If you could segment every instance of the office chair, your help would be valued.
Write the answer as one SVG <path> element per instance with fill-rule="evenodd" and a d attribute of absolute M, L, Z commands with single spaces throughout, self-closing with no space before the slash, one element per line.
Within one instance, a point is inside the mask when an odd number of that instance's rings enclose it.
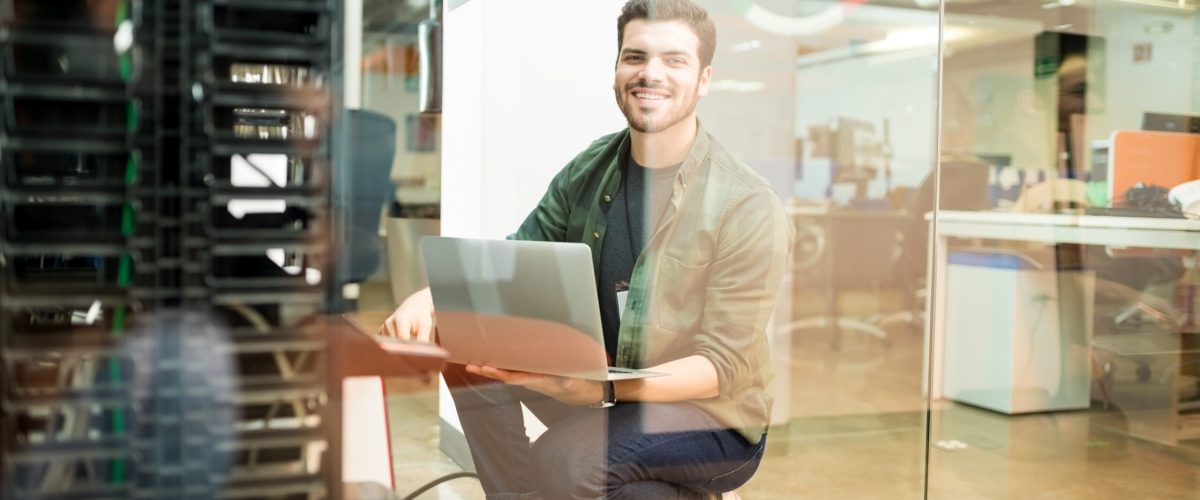
<path fill-rule="evenodd" d="M 784 326 L 791 330 L 830 329 L 835 349 L 840 343 L 841 331 L 855 331 L 883 341 L 888 340 L 888 330 L 898 325 L 924 325 L 924 286 L 929 248 L 929 223 L 924 216 L 935 209 L 935 179 L 931 172 L 920 184 L 902 211 L 830 211 L 805 215 L 796 218 L 797 239 L 793 262 L 793 272 L 825 276 L 826 304 L 825 314 L 803 318 Z M 942 162 L 941 169 L 942 195 L 940 201 L 941 208 L 951 210 L 980 210 L 988 207 L 987 189 L 988 169 L 985 164 L 970 162 Z M 886 314 L 875 314 L 860 319 L 841 315 L 841 297 L 847 290 L 864 289 L 890 288 L 913 291 L 902 310 Z"/>
<path fill-rule="evenodd" d="M 1057 244 L 1055 248 L 1055 266 L 1060 269 L 1084 269 L 1095 273 L 1095 283 L 1092 346 L 1101 348 L 1092 350 L 1093 368 L 1100 378 L 1097 388 L 1106 405 L 1110 403 L 1109 389 L 1115 378 L 1113 365 L 1098 339 L 1122 340 L 1117 336 L 1132 333 L 1164 333 L 1179 332 L 1183 318 L 1170 301 L 1151 292 L 1153 288 L 1177 281 L 1185 272 L 1181 259 L 1176 255 L 1115 253 L 1103 246 L 1071 244 Z M 1082 209 L 1090 207 L 1084 182 L 1072 179 L 1052 179 L 1026 188 L 1014 206 L 1014 211 L 1053 212 L 1062 209 Z M 1136 378 L 1143 383 L 1151 378 L 1151 356 L 1134 356 Z"/>
<path fill-rule="evenodd" d="M 935 210 L 935 200 L 939 210 L 977 211 L 990 208 L 987 192 L 989 170 L 986 164 L 962 161 L 947 161 L 941 163 L 940 187 L 936 186 L 933 171 L 923 179 L 905 209 L 906 218 L 901 229 L 900 253 L 895 268 L 896 284 L 902 286 L 915 286 L 914 289 L 924 289 L 921 285 L 926 278 L 930 244 L 929 223 L 925 215 Z M 941 196 L 937 196 L 939 187 Z"/>
<path fill-rule="evenodd" d="M 882 285 L 913 292 L 905 295 L 905 305 L 897 312 L 870 318 L 871 323 L 881 331 L 886 331 L 898 325 L 910 325 L 921 329 L 926 323 L 925 302 L 928 298 L 926 277 L 930 246 L 929 222 L 925 216 L 934 210 L 936 197 L 934 175 L 931 171 L 920 183 L 895 223 L 895 257 L 884 270 L 886 278 Z M 987 188 L 988 180 L 988 166 L 981 163 L 957 161 L 941 163 L 941 196 L 938 200 L 941 210 L 982 210 L 988 208 Z"/>
<path fill-rule="evenodd" d="M 830 344 L 835 351 L 841 350 L 844 333 L 851 332 L 886 343 L 890 338 L 883 324 L 888 315 L 878 314 L 856 317 L 843 313 L 844 297 L 849 292 L 860 290 L 879 291 L 889 286 L 898 248 L 898 230 L 904 217 L 902 213 L 894 211 L 861 211 L 840 210 L 793 211 L 793 219 L 798 234 L 791 266 L 792 279 L 797 295 L 817 293 L 821 298 L 822 309 L 815 314 L 804 316 L 780 327 L 790 331 L 822 330 L 828 332 Z M 872 363 L 882 362 L 876 358 Z"/>
<path fill-rule="evenodd" d="M 383 114 L 362 110 L 345 110 L 343 115 L 342 150 L 337 156 L 341 161 L 332 170 L 334 240 L 337 244 L 333 284 L 339 292 L 344 285 L 363 282 L 379 267 L 381 250 L 379 227 L 384 206 L 388 203 L 393 187 L 389 177 L 397 145 L 397 126 L 394 120 Z M 340 298 L 342 293 L 334 293 Z"/>

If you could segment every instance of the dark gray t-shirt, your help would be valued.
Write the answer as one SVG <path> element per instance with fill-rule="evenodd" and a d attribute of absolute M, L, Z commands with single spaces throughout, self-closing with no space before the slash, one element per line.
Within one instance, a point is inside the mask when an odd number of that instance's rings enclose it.
<path fill-rule="evenodd" d="M 611 361 L 615 355 L 620 321 L 620 312 L 617 299 L 617 291 L 627 289 L 635 262 L 664 214 L 672 194 L 675 175 L 680 166 L 652 169 L 639 166 L 630 156 L 620 186 L 606 213 L 607 222 L 597 278 L 598 296 L 606 350 Z"/>

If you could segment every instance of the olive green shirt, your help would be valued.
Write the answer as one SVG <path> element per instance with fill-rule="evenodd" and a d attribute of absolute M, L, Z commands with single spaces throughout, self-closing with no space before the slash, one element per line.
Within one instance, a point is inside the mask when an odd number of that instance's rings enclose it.
<path fill-rule="evenodd" d="M 645 368 L 698 354 L 713 362 L 719 381 L 719 396 L 693 402 L 723 424 L 739 431 L 752 443 L 757 443 L 767 426 L 773 397 L 768 389 L 773 377 L 766 332 L 783 280 L 794 232 L 776 193 L 766 181 L 724 150 L 702 127 L 674 179 L 673 193 L 665 212 L 635 264 L 618 337 L 615 366 L 629 368 Z M 623 162 L 629 157 L 629 129 L 597 139 L 556 175 L 540 202 L 512 237 L 524 240 L 583 242 L 590 245 L 594 264 L 598 266 L 606 225 L 605 210 L 620 186 Z"/>

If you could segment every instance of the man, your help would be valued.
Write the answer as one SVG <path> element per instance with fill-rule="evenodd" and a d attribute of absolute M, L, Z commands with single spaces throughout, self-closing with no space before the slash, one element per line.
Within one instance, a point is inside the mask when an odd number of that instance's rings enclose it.
<path fill-rule="evenodd" d="M 443 373 L 452 392 L 487 498 L 701 498 L 733 490 L 749 479 L 761 459 L 772 398 L 767 389 L 772 377 L 764 329 L 776 303 L 793 233 L 777 196 L 766 182 L 729 154 L 699 126 L 695 110 L 698 99 L 708 93 L 716 30 L 705 11 L 686 0 L 630 0 L 618 18 L 618 49 L 613 91 L 630 127 L 596 141 L 555 176 L 543 198 L 512 237 L 529 240 L 586 242 L 592 248 L 606 348 L 614 365 L 667 373 L 662 377 L 608 383 L 509 371 L 487 366 L 453 366 Z M 427 289 L 408 298 L 381 329 L 390 335 L 428 339 L 434 319 L 430 294 Z M 518 402 L 524 402 L 549 428 L 532 447 L 525 435 Z M 623 310 L 618 308 L 618 295 L 628 292 Z"/>

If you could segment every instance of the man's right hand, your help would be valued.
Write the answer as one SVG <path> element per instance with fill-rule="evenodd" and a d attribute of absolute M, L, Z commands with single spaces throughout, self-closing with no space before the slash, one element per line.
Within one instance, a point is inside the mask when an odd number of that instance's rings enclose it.
<path fill-rule="evenodd" d="M 434 311 L 431 293 L 429 288 L 425 288 L 409 296 L 383 324 L 380 329 L 378 334 L 408 340 L 416 340 L 422 342 L 432 342 L 432 334 L 434 323 Z"/>

